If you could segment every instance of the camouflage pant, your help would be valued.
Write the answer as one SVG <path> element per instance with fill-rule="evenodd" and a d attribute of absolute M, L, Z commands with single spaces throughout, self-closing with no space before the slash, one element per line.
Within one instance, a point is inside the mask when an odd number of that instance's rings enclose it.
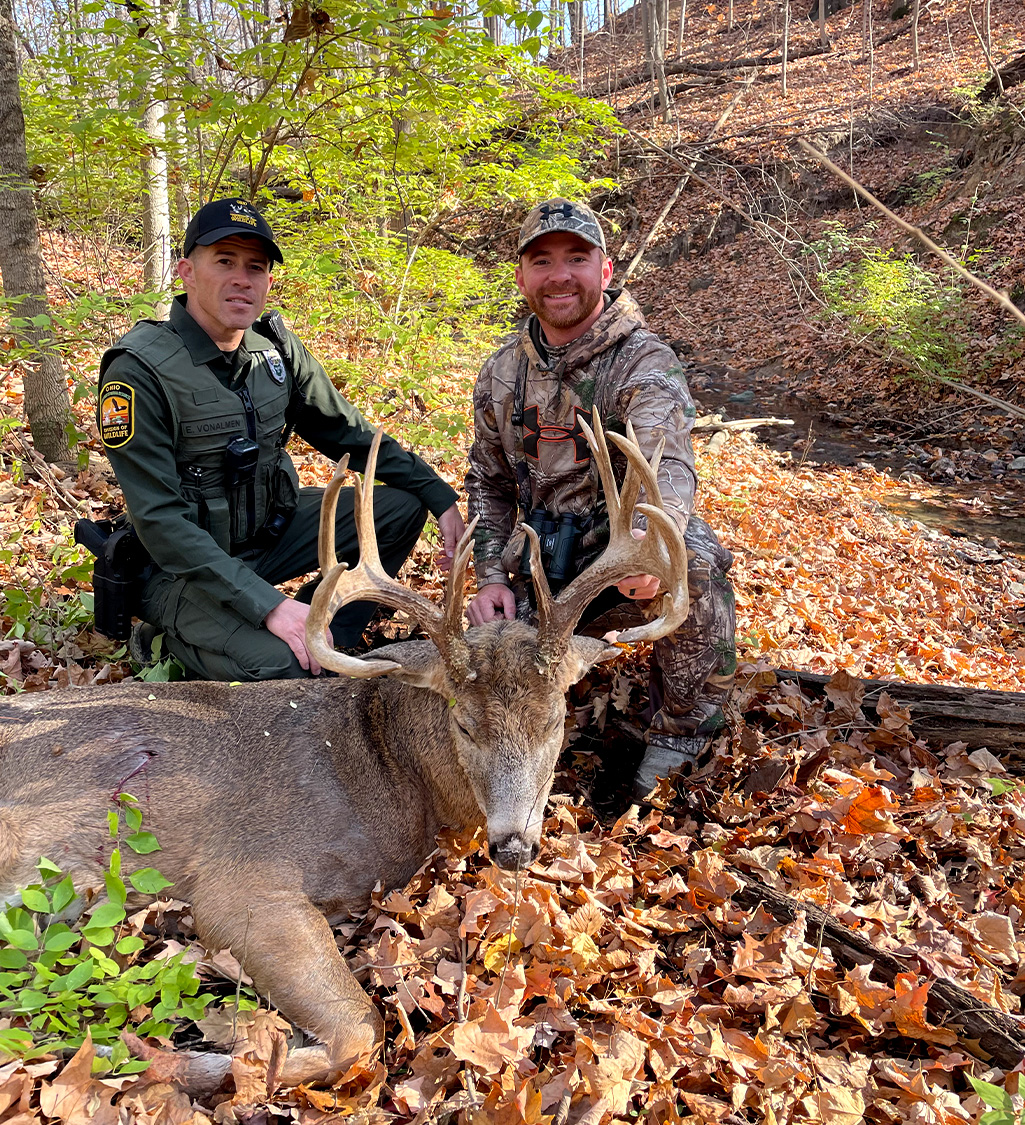
<path fill-rule="evenodd" d="M 688 557 L 689 616 L 675 632 L 654 642 L 649 672 L 649 695 L 651 715 L 647 737 L 712 734 L 724 725 L 723 707 L 732 689 L 736 668 L 735 631 L 735 601 L 728 573 L 733 561 L 732 554 L 722 546 L 706 522 L 692 516 L 685 534 Z M 622 630 L 651 619 L 658 611 L 661 601 L 641 602 L 627 600 L 615 588 L 606 591 L 587 608 L 580 632 L 597 637 L 612 629 Z"/>

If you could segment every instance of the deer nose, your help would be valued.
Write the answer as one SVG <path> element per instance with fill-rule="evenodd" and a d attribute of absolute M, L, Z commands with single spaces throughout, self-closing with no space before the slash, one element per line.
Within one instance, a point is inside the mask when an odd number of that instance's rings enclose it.
<path fill-rule="evenodd" d="M 493 862 L 498 866 L 507 870 L 514 870 L 526 868 L 533 862 L 539 852 L 539 842 L 529 842 L 516 833 L 497 840 L 489 840 L 489 849 Z"/>

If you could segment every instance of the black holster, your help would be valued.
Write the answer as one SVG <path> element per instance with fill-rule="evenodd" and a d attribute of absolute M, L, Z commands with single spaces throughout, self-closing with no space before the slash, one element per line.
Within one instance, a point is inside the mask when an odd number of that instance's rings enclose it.
<path fill-rule="evenodd" d="M 140 610 L 145 571 L 151 561 L 132 526 L 124 524 L 123 519 L 95 521 L 81 519 L 74 524 L 74 539 L 95 555 L 93 577 L 95 630 L 113 640 L 126 640 L 130 634 L 132 619 Z"/>

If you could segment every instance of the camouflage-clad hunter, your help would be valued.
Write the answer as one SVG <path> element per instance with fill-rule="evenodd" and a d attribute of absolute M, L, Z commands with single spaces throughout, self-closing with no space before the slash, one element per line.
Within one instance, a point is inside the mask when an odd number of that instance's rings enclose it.
<path fill-rule="evenodd" d="M 598 219 L 587 206 L 557 197 L 532 209 L 520 230 L 516 281 L 532 312 L 522 330 L 486 362 L 474 388 L 475 432 L 466 481 L 470 517 L 479 516 L 475 551 L 478 592 L 467 608 L 471 624 L 530 612 L 520 571 L 524 534 L 517 525 L 539 508 L 558 518 L 573 513 L 579 533 L 574 554 L 575 572 L 599 551 L 607 529 L 597 475 L 579 424 L 596 408 L 606 427 L 623 432 L 631 420 L 641 447 L 650 459 L 662 437 L 666 442 L 658 474 L 663 503 L 684 530 L 689 562 L 690 616 L 678 631 L 655 643 L 650 672 L 651 717 L 645 754 L 634 783 L 638 797 L 648 794 L 658 778 L 699 763 L 724 720 L 722 706 L 733 684 L 736 660 L 734 599 L 728 573 L 733 559 L 704 521 L 693 515 L 696 479 L 690 433 L 696 413 L 677 356 L 650 331 L 637 304 L 625 290 L 609 290 L 613 268 Z M 657 579 L 642 574 L 625 580 L 592 603 L 586 631 L 598 634 L 643 619 L 657 592 Z"/>

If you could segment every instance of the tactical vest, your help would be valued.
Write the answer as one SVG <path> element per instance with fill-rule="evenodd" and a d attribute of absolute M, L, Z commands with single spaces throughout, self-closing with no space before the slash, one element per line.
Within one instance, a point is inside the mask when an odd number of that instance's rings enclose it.
<path fill-rule="evenodd" d="M 220 548 L 231 555 L 247 548 L 274 515 L 290 517 L 298 504 L 299 486 L 296 471 L 283 447 L 286 413 L 293 387 L 291 371 L 282 384 L 272 377 L 267 362 L 257 354 L 245 385 L 248 396 L 229 391 L 206 365 L 195 366 L 182 339 L 164 322 L 143 320 L 137 323 L 112 351 L 106 352 L 100 373 L 101 387 L 106 366 L 119 352 L 128 352 L 147 366 L 160 381 L 172 413 L 176 459 L 183 496 L 190 508 L 190 519 L 212 536 Z M 255 475 L 250 482 L 231 486 L 226 471 L 226 448 L 233 439 L 249 437 L 259 445 Z"/>

